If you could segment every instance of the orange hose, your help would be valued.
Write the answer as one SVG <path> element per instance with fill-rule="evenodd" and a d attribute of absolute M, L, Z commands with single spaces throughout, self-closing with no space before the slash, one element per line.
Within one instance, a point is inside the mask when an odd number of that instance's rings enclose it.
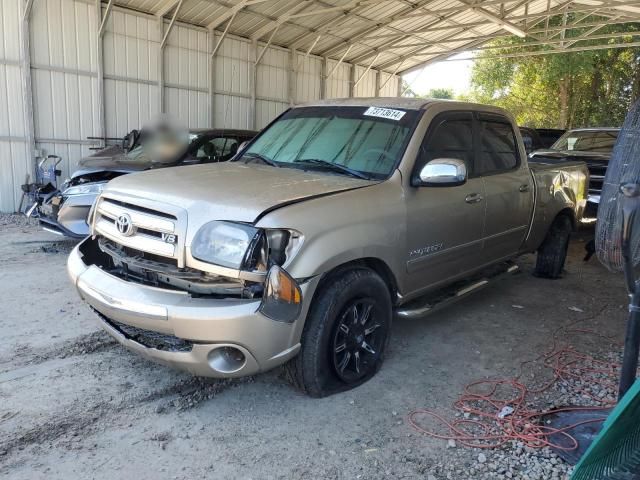
<path fill-rule="evenodd" d="M 612 339 L 589 329 L 570 329 L 574 324 L 585 320 L 579 320 L 556 330 L 552 336 L 552 345 L 550 349 L 533 360 L 522 362 L 519 369 L 521 373 L 514 378 L 476 381 L 467 385 L 458 400 L 454 402 L 453 408 L 463 415 L 466 413 L 476 418 L 458 418 L 450 421 L 430 409 L 418 409 L 409 413 L 407 422 L 419 432 L 437 439 L 450 440 L 472 448 L 497 448 L 511 441 L 518 441 L 531 448 L 552 447 L 559 450 L 575 450 L 579 443 L 567 432 L 580 425 L 603 421 L 606 417 L 590 419 L 560 428 L 549 427 L 543 424 L 542 417 L 547 415 L 564 411 L 587 410 L 603 410 L 615 405 L 616 401 L 599 398 L 586 388 L 581 388 L 576 393 L 591 399 L 598 404 L 592 407 L 568 407 L 536 412 L 526 406 L 529 396 L 544 393 L 560 381 L 567 381 L 573 378 L 590 379 L 590 384 L 597 384 L 611 392 L 616 392 L 620 364 L 599 360 L 568 345 L 563 345 L 558 336 L 562 332 L 565 339 L 569 334 L 580 335 L 591 335 L 612 341 Z M 530 389 L 520 381 L 524 365 L 541 360 L 544 367 L 552 371 L 552 379 L 539 389 Z M 433 430 L 423 426 L 423 420 L 430 418 L 441 424 L 441 430 Z M 556 434 L 565 439 L 568 444 L 560 444 L 549 439 Z M 511 407 L 514 411 L 503 418 L 498 417 L 505 407 Z M 510 394 L 503 398 L 499 394 L 506 389 Z M 606 375 L 606 380 L 597 379 L 594 375 Z"/>

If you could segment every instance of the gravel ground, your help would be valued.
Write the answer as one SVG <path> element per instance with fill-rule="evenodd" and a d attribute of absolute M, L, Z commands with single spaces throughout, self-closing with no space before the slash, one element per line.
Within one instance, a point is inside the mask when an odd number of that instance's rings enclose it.
<path fill-rule="evenodd" d="M 0 329 L 5 336 L 0 345 L 0 476 L 13 479 L 124 478 L 218 478 L 453 479 L 565 479 L 570 467 L 548 450 L 533 450 L 515 441 L 495 450 L 475 449 L 422 435 L 408 424 L 408 414 L 418 408 L 429 408 L 452 420 L 457 417 L 451 406 L 467 384 L 478 379 L 511 377 L 518 374 L 521 362 L 534 359 L 551 346 L 554 331 L 575 321 L 580 328 L 594 329 L 611 340 L 598 336 L 570 336 L 564 339 L 597 358 L 615 360 L 619 357 L 626 316 L 626 297 L 622 276 L 606 272 L 595 260 L 583 264 L 583 239 L 573 241 L 564 279 L 549 281 L 531 276 L 533 256 L 521 258 L 523 272 L 420 321 L 396 320 L 386 363 L 375 378 L 355 390 L 319 400 L 307 398 L 291 388 L 278 370 L 242 380 L 220 381 L 195 378 L 149 362 L 121 348 L 101 330 L 66 278 L 65 259 L 73 244 L 42 231 L 23 217 L 0 216 L 0 277 L 2 310 Z M 580 379 L 560 384 L 529 401 L 533 408 L 586 403 Z M 523 380 L 544 378 L 545 371 L 536 363 L 527 365 Z M 602 399 L 615 394 L 604 391 Z"/>

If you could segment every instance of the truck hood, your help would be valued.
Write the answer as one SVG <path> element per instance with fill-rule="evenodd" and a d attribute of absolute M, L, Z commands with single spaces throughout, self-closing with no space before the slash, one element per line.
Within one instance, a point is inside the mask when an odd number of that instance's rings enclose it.
<path fill-rule="evenodd" d="M 112 193 L 152 200 L 184 208 L 189 212 L 189 222 L 191 228 L 195 216 L 208 220 L 229 220 L 254 223 L 263 214 L 278 207 L 308 199 L 372 185 L 380 182 L 357 179 L 327 172 L 305 171 L 295 168 L 276 167 L 236 162 L 227 162 L 214 164 L 187 166 L 147 171 L 119 177 L 110 182 L 104 190 L 104 194 Z"/>

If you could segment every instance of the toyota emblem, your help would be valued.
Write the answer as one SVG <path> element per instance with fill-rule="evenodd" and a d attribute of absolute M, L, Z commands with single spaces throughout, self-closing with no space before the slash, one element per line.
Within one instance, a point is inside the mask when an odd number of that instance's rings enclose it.
<path fill-rule="evenodd" d="M 134 227 L 131 218 L 129 214 L 124 213 L 119 215 L 115 222 L 117 230 L 124 236 L 131 236 L 134 232 Z"/>

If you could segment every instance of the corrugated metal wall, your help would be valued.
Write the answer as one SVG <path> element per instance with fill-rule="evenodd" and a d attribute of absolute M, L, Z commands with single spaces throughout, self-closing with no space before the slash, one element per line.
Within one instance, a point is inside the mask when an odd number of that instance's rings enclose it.
<path fill-rule="evenodd" d="M 25 122 L 23 108 L 23 90 L 20 63 L 20 13 L 17 0 L 0 0 L 0 19 L 2 19 L 0 31 L 0 209 L 6 211 L 14 211 L 17 207 L 20 198 L 19 185 L 24 183 L 26 174 L 30 172 L 30 162 L 28 161 Z"/>
<path fill-rule="evenodd" d="M 81 1 L 65 0 L 50 0 L 35 4 L 31 15 L 30 44 L 33 108 L 36 148 L 41 149 L 45 155 L 58 154 L 63 160 L 60 166 L 63 178 L 76 168 L 76 163 L 81 157 L 90 153 L 91 142 L 86 137 L 99 135 L 99 122 L 96 109 L 97 89 L 97 43 L 95 39 L 97 30 L 97 16 L 94 6 Z"/>
<path fill-rule="evenodd" d="M 159 112 L 158 65 L 158 55 L 160 39 L 159 22 L 148 16 L 126 14 L 120 11 L 113 11 L 107 22 L 103 39 L 104 78 L 106 137 L 118 137 L 133 129 L 138 128 Z M 91 44 L 96 45 L 96 29 L 93 33 Z M 95 108 L 98 102 L 93 102 Z"/>
<path fill-rule="evenodd" d="M 102 40 L 105 132 L 108 137 L 120 137 L 155 117 L 162 109 L 190 127 L 262 128 L 291 104 L 316 100 L 323 97 L 322 58 L 271 46 L 266 50 L 255 70 L 255 111 L 252 107 L 252 82 L 255 61 L 265 46 L 259 42 L 256 49 L 249 40 L 228 35 L 214 59 L 212 79 L 209 53 L 220 37 L 219 31 L 211 34 L 202 28 L 176 23 L 168 36 L 164 50 L 163 95 L 160 95 L 160 43 L 169 21 L 161 26 L 156 17 L 115 7 L 106 23 Z M 74 170 L 79 159 L 90 153 L 95 141 L 86 138 L 100 135 L 98 64 L 98 17 L 94 3 L 83 0 L 49 0 L 33 4 L 29 40 L 30 44 L 34 131 L 36 152 L 41 155 L 56 154 L 64 158 L 61 167 L 64 178 Z M 0 187 L 0 211 L 16 211 L 20 197 L 20 187 L 27 173 L 32 173 L 34 163 L 29 159 L 25 115 L 26 95 L 23 91 L 20 32 L 21 14 L 18 0 L 0 0 Z M 324 95 L 328 98 L 348 97 L 352 66 L 342 63 L 326 82 Z M 355 96 L 375 96 L 377 72 L 369 71 L 354 90 Z M 381 95 L 396 96 L 398 78 L 394 77 L 382 90 Z M 328 74 L 337 62 L 329 59 L 325 68 Z M 356 67 L 356 78 L 364 71 L 365 67 Z M 380 83 L 384 83 L 389 74 L 381 74 Z"/>

